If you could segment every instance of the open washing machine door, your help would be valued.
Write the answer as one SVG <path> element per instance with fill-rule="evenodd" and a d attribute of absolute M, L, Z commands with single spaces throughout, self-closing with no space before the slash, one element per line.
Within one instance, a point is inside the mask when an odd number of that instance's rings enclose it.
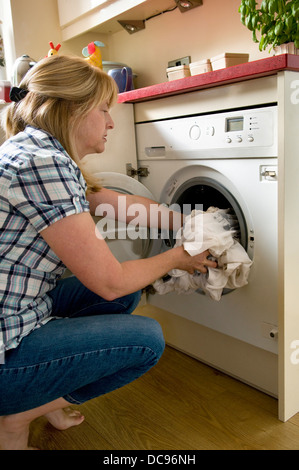
<path fill-rule="evenodd" d="M 99 172 L 94 175 L 101 181 L 102 186 L 125 194 L 134 194 L 152 199 L 154 199 L 154 197 L 150 191 L 141 183 L 132 177 L 121 173 L 113 172 Z"/>
<path fill-rule="evenodd" d="M 149 235 L 149 230 L 145 227 L 138 228 L 138 234 L 134 228 L 123 222 L 119 222 L 108 218 L 105 221 L 103 217 L 93 216 L 98 229 L 108 245 L 114 256 L 121 262 L 142 258 L 146 258 L 152 250 L 152 241 Z M 100 172 L 95 174 L 103 187 L 116 191 L 122 194 L 133 194 L 149 198 L 154 200 L 152 193 L 142 184 L 133 178 L 123 174 L 114 172 Z"/>

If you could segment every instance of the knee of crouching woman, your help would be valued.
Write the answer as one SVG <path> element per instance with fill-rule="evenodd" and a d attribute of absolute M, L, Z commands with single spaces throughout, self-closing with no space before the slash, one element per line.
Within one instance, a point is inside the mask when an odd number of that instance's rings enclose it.
<path fill-rule="evenodd" d="M 164 351 L 165 347 L 165 341 L 162 329 L 160 324 L 155 320 L 151 318 L 147 317 L 143 317 L 144 322 L 143 329 L 143 333 L 140 334 L 143 336 L 143 345 L 150 349 L 154 354 L 155 358 L 154 359 L 154 363 L 157 363 L 161 357 Z"/>

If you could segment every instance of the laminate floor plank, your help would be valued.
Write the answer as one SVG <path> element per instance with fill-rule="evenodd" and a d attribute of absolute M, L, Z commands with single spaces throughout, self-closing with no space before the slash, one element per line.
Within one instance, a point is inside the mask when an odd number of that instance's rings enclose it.
<path fill-rule="evenodd" d="M 277 400 L 206 365 L 168 346 L 159 363 L 149 372 L 139 379 L 125 387 L 90 401 L 79 408 L 85 416 L 85 420 L 81 425 L 62 432 L 56 430 L 41 417 L 31 425 L 31 444 L 45 450 L 258 450 L 299 449 L 299 419 L 297 415 L 284 424 L 277 419 Z"/>

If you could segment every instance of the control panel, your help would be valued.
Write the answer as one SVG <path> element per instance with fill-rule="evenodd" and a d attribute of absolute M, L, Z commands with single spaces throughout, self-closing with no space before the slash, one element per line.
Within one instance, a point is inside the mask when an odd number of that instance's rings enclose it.
<path fill-rule="evenodd" d="M 139 159 L 150 158 L 203 158 L 210 154 L 217 158 L 235 157 L 244 155 L 249 157 L 260 156 L 276 156 L 277 152 L 277 106 L 249 109 L 194 116 L 136 124 L 137 151 Z"/>

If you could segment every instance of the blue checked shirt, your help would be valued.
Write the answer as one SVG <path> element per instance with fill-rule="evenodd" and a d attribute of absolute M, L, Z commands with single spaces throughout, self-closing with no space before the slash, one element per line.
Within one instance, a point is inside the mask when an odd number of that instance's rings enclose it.
<path fill-rule="evenodd" d="M 64 272 L 65 267 L 41 236 L 40 232 L 55 222 L 69 215 L 89 211 L 89 205 L 85 196 L 86 184 L 79 169 L 57 140 L 47 133 L 29 126 L 25 130 L 5 142 L 0 148 L 0 355 L 7 350 L 17 347 L 22 338 L 35 329 L 48 321 L 51 314 L 51 300 L 47 293 L 55 287 L 57 281 Z"/>

